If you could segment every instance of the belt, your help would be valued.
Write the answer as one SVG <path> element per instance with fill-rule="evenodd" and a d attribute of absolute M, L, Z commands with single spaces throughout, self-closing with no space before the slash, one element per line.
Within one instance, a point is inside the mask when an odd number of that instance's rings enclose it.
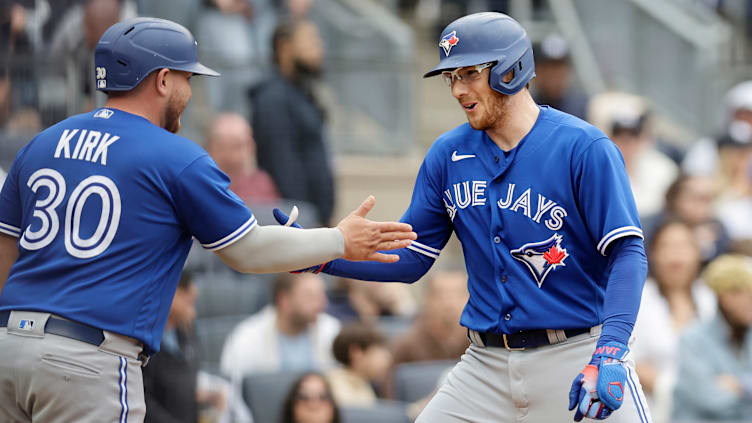
<path fill-rule="evenodd" d="M 50 316 L 47 320 L 46 324 L 44 328 L 44 332 L 61 336 L 87 343 L 95 346 L 99 346 L 105 341 L 105 336 L 103 331 L 94 327 L 85 324 Z M 11 311 L 0 311 L 0 327 L 7 327 Z M 138 354 L 138 358 L 141 362 L 143 367 L 147 366 L 150 356 L 144 350 Z"/>
<path fill-rule="evenodd" d="M 105 337 L 102 330 L 77 322 L 61 319 L 51 316 L 47 320 L 47 321 L 43 332 L 62 336 L 98 346 L 104 341 Z M 0 311 L 0 327 L 7 327 L 10 314 L 10 311 Z"/>
<path fill-rule="evenodd" d="M 510 351 L 515 350 L 522 350 L 559 343 L 565 341 L 555 336 L 549 337 L 549 330 L 543 329 L 523 331 L 511 334 L 501 334 L 489 332 L 476 332 L 486 347 L 500 347 L 505 348 Z M 566 329 L 562 331 L 567 338 L 590 332 L 591 328 L 580 328 L 576 329 Z"/>

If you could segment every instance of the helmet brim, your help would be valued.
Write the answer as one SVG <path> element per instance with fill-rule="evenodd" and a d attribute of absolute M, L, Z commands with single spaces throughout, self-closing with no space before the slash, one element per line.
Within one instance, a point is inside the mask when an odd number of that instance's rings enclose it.
<path fill-rule="evenodd" d="M 175 68 L 178 70 L 186 71 L 194 74 L 217 77 L 221 75 L 220 73 L 198 62 L 189 65 L 181 68 Z"/>
<path fill-rule="evenodd" d="M 484 55 L 473 54 L 469 55 L 458 55 L 442 58 L 436 66 L 428 72 L 423 75 L 423 78 L 426 78 L 438 75 L 444 71 L 451 70 L 463 67 L 472 66 L 490 62 L 498 62 L 504 60 L 504 56 L 497 53 L 491 53 Z"/>

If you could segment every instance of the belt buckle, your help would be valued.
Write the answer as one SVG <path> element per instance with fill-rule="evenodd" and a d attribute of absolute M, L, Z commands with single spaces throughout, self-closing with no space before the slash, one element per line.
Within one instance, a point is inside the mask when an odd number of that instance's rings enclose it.
<path fill-rule="evenodd" d="M 503 341 L 504 343 L 504 347 L 509 351 L 523 351 L 527 348 L 526 347 L 514 348 L 512 348 L 508 345 L 507 334 L 502 334 Z"/>

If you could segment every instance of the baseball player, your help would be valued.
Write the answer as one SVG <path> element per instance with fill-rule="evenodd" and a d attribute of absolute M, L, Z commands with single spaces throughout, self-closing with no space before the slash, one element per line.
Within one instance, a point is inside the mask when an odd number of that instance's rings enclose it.
<path fill-rule="evenodd" d="M 363 218 L 374 203 L 372 196 L 336 227 L 305 231 L 276 226 L 259 226 L 251 211 L 228 189 L 229 180 L 201 147 L 178 135 L 181 114 L 191 96 L 191 75 L 219 75 L 197 61 L 197 43 L 188 30 L 177 24 L 162 19 L 140 18 L 115 24 L 104 33 L 95 50 L 96 86 L 109 95 L 105 108 L 71 117 L 41 132 L 18 153 L 0 195 L 0 339 L 0 422 L 143 422 L 145 410 L 141 368 L 158 349 L 174 292 L 193 237 L 233 268 L 242 272 L 277 272 L 337 258 L 395 261 L 399 257 L 375 252 L 382 248 L 405 248 L 415 236 L 408 224 L 373 222 Z"/>
<path fill-rule="evenodd" d="M 440 136 L 430 148 L 419 171 L 410 206 L 401 220 L 412 225 L 419 238 L 399 253 L 401 260 L 396 264 L 358 263 L 336 260 L 311 269 L 345 277 L 379 281 L 416 281 L 429 269 L 454 231 L 463 246 L 470 296 L 459 323 L 468 328 L 471 345 L 417 420 L 421 423 L 448 422 L 562 422 L 587 418 L 633 423 L 651 421 L 627 346 L 638 309 L 647 267 L 639 221 L 622 158 L 617 148 L 600 130 L 575 117 L 533 102 L 527 84 L 535 75 L 531 42 L 523 28 L 513 19 L 501 13 L 481 13 L 463 17 L 446 26 L 439 41 L 440 63 L 424 76 L 441 75 L 467 116 L 468 122 Z M 289 224 L 287 217 L 277 213 L 278 221 Z"/>

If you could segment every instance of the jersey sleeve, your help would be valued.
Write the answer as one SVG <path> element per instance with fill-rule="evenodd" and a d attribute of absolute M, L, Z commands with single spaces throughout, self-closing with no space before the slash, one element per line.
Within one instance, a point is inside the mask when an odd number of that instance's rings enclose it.
<path fill-rule="evenodd" d="M 395 263 L 387 263 L 360 261 L 356 262 L 342 259 L 333 260 L 322 267 L 324 273 L 348 278 L 372 281 L 382 281 L 415 282 L 429 270 L 448 241 L 452 231 L 452 222 L 447 213 L 441 191 L 437 182 L 438 178 L 431 175 L 440 173 L 440 168 L 431 165 L 430 153 L 421 166 L 414 187 L 411 203 L 400 221 L 411 224 L 418 237 L 407 248 L 393 251 L 384 251 L 384 253 L 398 255 L 401 259 Z"/>
<path fill-rule="evenodd" d="M 597 250 L 605 257 L 608 246 L 614 241 L 622 237 L 631 236 L 643 237 L 638 214 L 625 167 L 624 161 L 616 145 L 607 138 L 600 138 L 592 143 L 583 153 L 579 162 L 576 166 L 576 174 L 577 200 L 588 229 L 596 243 Z"/>
<path fill-rule="evenodd" d="M 430 163 L 430 154 L 421 166 L 415 183 L 410 206 L 401 218 L 401 222 L 409 223 L 419 237 L 408 248 L 413 251 L 433 259 L 438 258 L 439 254 L 450 238 L 452 231 L 452 223 L 446 211 L 442 192 L 439 187 L 436 175 L 438 171 L 437 166 Z"/>
<path fill-rule="evenodd" d="M 221 249 L 231 244 L 241 238 L 257 224 L 256 219 L 240 198 L 229 190 L 230 179 L 220 170 L 209 156 L 205 155 L 197 159 L 178 174 L 174 183 L 174 189 L 173 196 L 180 221 L 185 227 L 201 244 L 205 248 L 212 251 Z"/>
<path fill-rule="evenodd" d="M 20 194 L 18 180 L 18 163 L 19 159 L 17 158 L 7 175 L 0 194 L 0 233 L 19 238 L 21 234 L 22 215 Z"/>

